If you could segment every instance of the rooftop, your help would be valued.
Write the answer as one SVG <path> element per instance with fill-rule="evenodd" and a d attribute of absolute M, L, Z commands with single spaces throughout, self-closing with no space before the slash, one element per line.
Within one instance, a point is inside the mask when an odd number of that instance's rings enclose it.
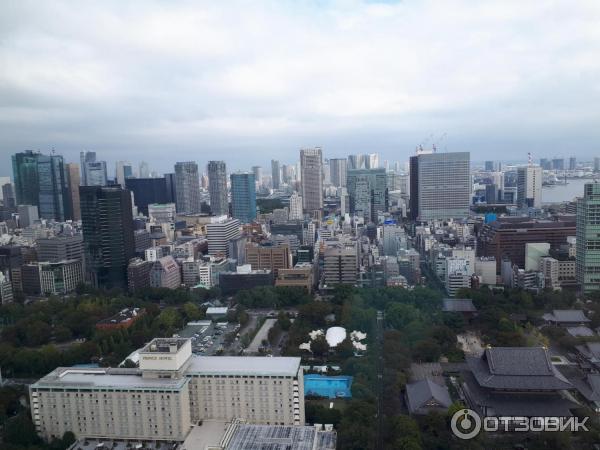
<path fill-rule="evenodd" d="M 442 310 L 446 312 L 476 312 L 477 310 L 473 304 L 471 299 L 451 299 L 447 298 L 443 299 L 443 303 Z"/>
<path fill-rule="evenodd" d="M 408 407 L 412 413 L 422 407 L 426 406 L 429 401 L 433 399 L 441 406 L 439 407 L 448 408 L 452 403 L 447 388 L 439 385 L 430 379 L 426 379 L 417 381 L 406 385 L 406 392 L 408 400 Z"/>
<path fill-rule="evenodd" d="M 555 322 L 563 322 L 578 323 L 591 322 L 584 314 L 582 310 L 576 309 L 571 310 L 554 310 L 550 313 L 547 313 L 542 316 L 544 320 Z"/>
<path fill-rule="evenodd" d="M 188 339 L 182 338 L 155 338 L 149 343 L 144 347 L 142 348 L 141 352 L 152 353 L 175 353 L 185 344 Z"/>
<path fill-rule="evenodd" d="M 55 387 L 66 388 L 71 387 L 76 388 L 87 387 L 91 388 L 134 389 L 157 389 L 176 390 L 184 386 L 189 381 L 185 378 L 178 379 L 164 378 L 142 378 L 140 370 L 134 369 L 118 369 L 112 368 L 82 369 L 66 368 L 62 367 L 56 369 L 32 385 L 33 388 Z"/>
<path fill-rule="evenodd" d="M 300 368 L 300 357 L 263 357 L 243 356 L 239 357 L 233 356 L 192 356 L 191 363 L 187 371 L 188 374 L 208 375 L 243 375 L 266 376 L 296 376 Z"/>

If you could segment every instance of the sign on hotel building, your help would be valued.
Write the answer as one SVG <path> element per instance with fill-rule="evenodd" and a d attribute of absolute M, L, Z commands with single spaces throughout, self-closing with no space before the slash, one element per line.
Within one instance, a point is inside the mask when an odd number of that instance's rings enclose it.
<path fill-rule="evenodd" d="M 230 421 L 237 418 L 245 419 L 248 423 L 278 425 L 303 425 L 305 420 L 303 379 L 300 358 L 278 357 L 250 357 L 200 356 L 192 355 L 190 340 L 181 338 L 156 338 L 140 351 L 139 369 L 107 368 L 88 369 L 58 368 L 30 386 L 30 395 L 33 420 L 39 435 L 48 440 L 61 437 L 66 431 L 71 431 L 79 438 L 145 439 L 179 441 L 184 439 L 193 424 L 205 419 Z"/>

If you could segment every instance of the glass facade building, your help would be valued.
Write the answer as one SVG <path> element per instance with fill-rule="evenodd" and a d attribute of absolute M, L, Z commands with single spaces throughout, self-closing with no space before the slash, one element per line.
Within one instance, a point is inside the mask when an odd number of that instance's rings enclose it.
<path fill-rule="evenodd" d="M 256 201 L 255 178 L 253 173 L 237 173 L 231 175 L 232 216 L 244 223 L 250 223 L 256 219 Z"/>
<path fill-rule="evenodd" d="M 588 292 L 600 290 L 600 183 L 587 183 L 584 187 L 584 194 L 583 198 L 578 199 L 577 206 L 576 243 L 576 276 L 577 282 L 581 287 L 583 292 Z"/>

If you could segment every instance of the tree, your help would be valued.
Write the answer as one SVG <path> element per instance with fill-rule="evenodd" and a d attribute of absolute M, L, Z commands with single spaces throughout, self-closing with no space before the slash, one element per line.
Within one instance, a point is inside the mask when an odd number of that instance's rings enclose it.
<path fill-rule="evenodd" d="M 328 353 L 330 348 L 325 336 L 321 335 L 314 339 L 311 343 L 311 350 L 314 356 L 320 357 L 324 357 Z"/>
<path fill-rule="evenodd" d="M 204 314 L 202 310 L 195 304 L 191 302 L 188 302 L 183 305 L 183 310 L 186 317 L 188 321 L 194 321 L 199 320 L 204 318 Z"/>

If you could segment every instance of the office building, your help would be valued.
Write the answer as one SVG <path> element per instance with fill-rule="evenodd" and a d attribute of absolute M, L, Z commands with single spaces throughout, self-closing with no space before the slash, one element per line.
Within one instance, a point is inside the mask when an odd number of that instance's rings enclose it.
<path fill-rule="evenodd" d="M 229 257 L 229 241 L 238 238 L 240 235 L 240 221 L 236 219 L 231 219 L 224 218 L 206 225 L 208 246 L 208 255 Z"/>
<path fill-rule="evenodd" d="M 125 189 L 125 180 L 134 176 L 132 163 L 128 162 L 122 161 L 117 161 L 116 163 L 115 182 Z"/>
<path fill-rule="evenodd" d="M 454 152 L 452 153 L 421 153 L 410 158 L 410 204 L 411 216 L 413 220 L 427 221 L 439 219 L 462 218 L 468 216 L 471 199 L 470 157 L 468 152 Z"/>
<path fill-rule="evenodd" d="M 34 205 L 18 205 L 17 210 L 19 217 L 19 228 L 26 228 L 31 226 L 36 223 L 39 219 L 38 211 L 38 207 Z"/>
<path fill-rule="evenodd" d="M 13 171 L 17 204 L 37 205 L 40 218 L 64 221 L 69 213 L 67 209 L 70 202 L 64 165 L 62 156 L 56 155 L 45 155 L 28 151 L 12 155 Z"/>
<path fill-rule="evenodd" d="M 81 179 L 81 185 L 86 186 L 103 186 L 107 185 L 107 169 L 105 161 L 97 161 L 95 152 L 86 151 L 80 153 Z"/>
<path fill-rule="evenodd" d="M 201 211 L 200 189 L 199 180 L 198 165 L 194 162 L 178 162 L 175 164 L 176 200 L 177 212 L 184 213 L 197 213 Z"/>
<path fill-rule="evenodd" d="M 127 287 L 126 279 L 128 262 L 134 255 L 134 244 L 131 196 L 129 191 L 116 187 L 82 186 L 80 190 L 82 225 L 86 258 L 86 267 L 93 285 L 104 287 Z"/>
<path fill-rule="evenodd" d="M 247 243 L 245 247 L 245 252 L 246 264 L 250 264 L 252 270 L 258 270 L 267 269 L 273 272 L 276 278 L 280 269 L 288 269 L 292 267 L 292 255 L 288 244 L 273 245 L 273 243 L 255 244 L 257 243 Z"/>
<path fill-rule="evenodd" d="M 219 274 L 219 287 L 223 295 L 233 295 L 241 290 L 248 290 L 262 286 L 273 286 L 274 282 L 273 272 L 265 269 L 261 270 L 252 270 L 249 264 L 241 266 L 237 266 L 235 271 L 224 271 Z"/>
<path fill-rule="evenodd" d="M 303 376 L 299 358 L 281 357 L 266 358 L 260 357 L 192 356 L 190 339 L 158 338 L 153 340 L 140 351 L 139 369 L 98 368 L 94 369 L 58 368 L 29 387 L 33 419 L 38 434 L 47 440 L 61 437 L 67 431 L 73 432 L 77 437 L 183 441 L 193 425 L 208 420 L 228 420 L 239 418 L 254 424 L 300 425 L 304 423 Z"/>
<path fill-rule="evenodd" d="M 545 158 L 540 158 L 540 166 L 542 169 L 543 170 L 552 170 L 552 163 L 549 159 Z"/>
<path fill-rule="evenodd" d="M 84 249 L 83 236 L 79 234 L 69 236 L 56 236 L 45 238 L 39 238 L 36 242 L 38 261 L 43 262 L 59 262 L 65 260 L 84 260 Z"/>
<path fill-rule="evenodd" d="M 211 212 L 214 216 L 229 215 L 229 210 L 227 190 L 227 182 L 226 165 L 224 161 L 209 161 L 207 168 L 208 172 L 209 188 Z"/>
<path fill-rule="evenodd" d="M 147 216 L 149 215 L 148 206 L 150 204 L 162 204 L 167 203 L 167 188 L 165 178 L 127 178 L 125 181 L 126 188 L 132 192 L 134 196 L 134 202 L 140 212 Z"/>
<path fill-rule="evenodd" d="M 526 166 L 517 168 L 517 206 L 522 207 L 527 207 L 540 208 L 542 203 L 542 182 L 543 180 L 541 167 L 535 166 Z"/>
<path fill-rule="evenodd" d="M 141 161 L 139 165 L 139 172 L 138 174 L 139 178 L 150 178 L 150 172 L 148 163 L 144 161 Z"/>
<path fill-rule="evenodd" d="M 168 203 L 176 203 L 177 199 L 176 190 L 176 182 L 175 173 L 167 173 L 164 175 L 166 186 L 166 198 Z"/>
<path fill-rule="evenodd" d="M 153 266 L 153 261 L 146 261 L 140 258 L 134 258 L 130 260 L 127 269 L 127 279 L 129 292 L 134 292 L 137 290 L 150 287 L 150 272 Z"/>
<path fill-rule="evenodd" d="M 583 197 L 578 199 L 577 204 L 576 263 L 576 278 L 581 290 L 585 293 L 600 290 L 600 239 L 597 238 L 600 236 L 600 183 L 586 183 L 584 186 L 584 193 Z"/>
<path fill-rule="evenodd" d="M 302 197 L 297 194 L 299 193 L 295 192 L 290 196 L 289 205 L 289 220 L 302 220 L 303 218 Z"/>
<path fill-rule="evenodd" d="M 150 272 L 150 287 L 174 289 L 181 287 L 181 275 L 179 266 L 173 257 L 169 255 L 161 258 L 154 262 Z"/>
<path fill-rule="evenodd" d="M 385 169 L 354 169 L 348 170 L 347 183 L 350 212 L 358 216 L 364 217 L 366 221 L 376 221 L 378 212 L 384 212 L 388 210 L 388 201 L 387 178 Z"/>
<path fill-rule="evenodd" d="M 12 183 L 6 183 L 2 185 L 2 189 L 3 203 L 5 209 L 9 211 L 13 210 L 16 206 L 16 199 Z"/>
<path fill-rule="evenodd" d="M 309 149 L 300 149 L 301 178 L 302 190 L 303 208 L 304 212 L 309 213 L 322 210 L 323 206 L 323 174 L 322 151 L 320 147 Z"/>
<path fill-rule="evenodd" d="M 554 158 L 556 159 L 552 159 L 552 169 L 555 170 L 560 170 L 560 171 L 564 170 L 564 159 L 562 158 Z"/>
<path fill-rule="evenodd" d="M 4 273 L 0 271 L 0 305 L 4 305 L 12 302 L 14 298 L 13 293 L 12 284 L 8 276 Z"/>
<path fill-rule="evenodd" d="M 494 165 L 495 167 L 494 161 L 485 161 L 485 171 L 494 171 Z"/>
<path fill-rule="evenodd" d="M 308 293 L 312 293 L 314 285 L 314 273 L 313 264 L 306 262 L 298 263 L 292 268 L 284 269 L 279 269 L 277 277 L 275 281 L 275 286 L 298 287 L 302 287 L 306 289 Z"/>
<path fill-rule="evenodd" d="M 330 172 L 330 176 L 331 184 L 336 187 L 346 187 L 347 173 L 347 159 L 343 158 L 335 158 L 329 160 Z"/>
<path fill-rule="evenodd" d="M 281 180 L 281 174 L 280 165 L 279 161 L 275 160 L 272 160 L 271 163 L 272 181 L 272 185 L 273 189 L 278 189 L 280 188 Z"/>
<path fill-rule="evenodd" d="M 262 167 L 260 166 L 252 166 L 252 171 L 254 175 L 257 188 L 261 186 L 262 184 L 262 177 L 263 179 L 262 171 Z"/>
<path fill-rule="evenodd" d="M 325 288 L 332 288 L 336 285 L 341 284 L 345 284 L 356 285 L 358 278 L 357 272 L 358 266 L 358 251 L 356 241 L 327 241 L 324 251 L 323 282 Z"/>
<path fill-rule="evenodd" d="M 598 157 L 594 157 L 593 162 L 593 171 L 596 173 L 600 171 L 600 158 Z"/>
<path fill-rule="evenodd" d="M 574 171 L 572 170 L 576 170 L 577 164 L 576 158 L 574 157 L 570 157 L 569 160 L 569 170 Z"/>
<path fill-rule="evenodd" d="M 79 192 L 79 187 L 81 183 L 80 178 L 80 170 L 79 165 L 72 163 L 68 163 L 66 166 L 67 188 L 68 192 L 69 207 L 68 209 L 70 213 L 68 218 L 77 221 L 81 220 L 81 214 Z"/>
<path fill-rule="evenodd" d="M 564 216 L 552 221 L 518 217 L 500 218 L 493 222 L 483 225 L 479 233 L 477 244 L 478 256 L 494 257 L 497 265 L 497 272 L 499 273 L 502 260 L 507 259 L 520 268 L 525 269 L 525 251 L 527 243 L 549 243 L 551 248 L 557 248 L 566 243 L 568 238 L 576 235 L 575 218 Z"/>
<path fill-rule="evenodd" d="M 349 155 L 347 159 L 347 169 L 350 170 L 362 169 L 366 168 L 365 155 L 361 154 L 357 154 L 355 155 Z"/>
<path fill-rule="evenodd" d="M 256 186 L 254 174 L 245 172 L 247 173 L 239 173 L 231 174 L 231 181 L 232 217 L 239 220 L 242 223 L 252 223 L 256 218 L 256 193 L 255 186 Z"/>
<path fill-rule="evenodd" d="M 42 262 L 38 263 L 40 280 L 41 294 L 46 295 L 65 295 L 75 291 L 78 285 L 82 284 L 84 280 L 83 260 L 79 259 L 65 260 L 55 262 Z"/>

